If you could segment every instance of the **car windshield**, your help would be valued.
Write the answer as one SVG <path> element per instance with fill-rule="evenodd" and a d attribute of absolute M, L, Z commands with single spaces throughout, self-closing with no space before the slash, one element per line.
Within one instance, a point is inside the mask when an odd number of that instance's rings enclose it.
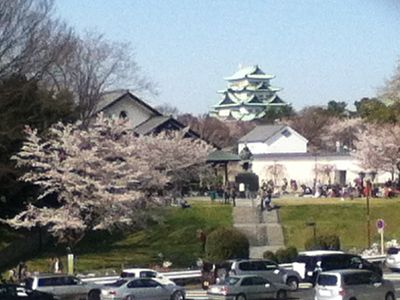
<path fill-rule="evenodd" d="M 333 275 L 329 275 L 321 274 L 318 278 L 318 285 L 325 286 L 336 286 L 337 282 L 337 277 Z"/>
<path fill-rule="evenodd" d="M 390 247 L 387 251 L 387 254 L 390 255 L 394 255 L 398 254 L 399 250 L 399 249 L 394 247 Z"/>
<path fill-rule="evenodd" d="M 226 277 L 225 280 L 224 284 L 225 283 L 227 285 L 235 285 L 239 280 L 239 278 L 237 277 Z"/>
<path fill-rule="evenodd" d="M 119 280 L 118 280 L 114 282 L 106 284 L 104 285 L 107 286 L 115 287 L 119 287 L 121 286 L 127 282 L 127 280 L 121 279 Z"/>

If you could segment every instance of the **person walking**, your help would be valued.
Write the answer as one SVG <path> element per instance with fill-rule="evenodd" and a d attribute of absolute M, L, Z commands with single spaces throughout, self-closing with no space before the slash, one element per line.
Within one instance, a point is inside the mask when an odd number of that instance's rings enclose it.
<path fill-rule="evenodd" d="M 236 187 L 234 185 L 232 187 L 231 186 L 230 195 L 232 199 L 232 204 L 234 208 L 236 205 L 236 195 L 237 197 Z"/>
<path fill-rule="evenodd" d="M 229 203 L 230 193 L 228 182 L 224 187 L 224 204 L 228 204 Z"/>

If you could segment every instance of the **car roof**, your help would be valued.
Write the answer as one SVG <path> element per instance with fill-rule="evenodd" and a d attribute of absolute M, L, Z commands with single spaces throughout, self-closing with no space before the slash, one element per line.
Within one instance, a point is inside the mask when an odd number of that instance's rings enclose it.
<path fill-rule="evenodd" d="M 262 276 L 256 275 L 252 275 L 249 274 L 245 275 L 237 275 L 229 276 L 229 278 L 239 278 L 239 279 L 251 277 L 258 277 L 263 278 Z"/>
<path fill-rule="evenodd" d="M 131 273 L 145 271 L 158 272 L 156 271 L 151 269 L 143 268 L 129 268 L 127 269 L 123 269 L 122 272 L 133 272 Z"/>
<path fill-rule="evenodd" d="M 335 275 L 339 274 L 343 275 L 346 274 L 361 273 L 359 272 L 366 273 L 373 273 L 372 271 L 363 269 L 337 269 L 339 270 L 324 271 L 319 274 L 322 275 Z"/>
<path fill-rule="evenodd" d="M 29 276 L 28 278 L 46 278 L 63 277 L 74 277 L 76 276 L 65 274 L 54 274 L 48 273 L 44 273 L 42 274 L 34 274 Z"/>
<path fill-rule="evenodd" d="M 312 256 L 326 255 L 333 254 L 346 254 L 342 251 L 330 250 L 311 250 L 313 251 L 308 251 L 300 252 L 299 255 Z"/>

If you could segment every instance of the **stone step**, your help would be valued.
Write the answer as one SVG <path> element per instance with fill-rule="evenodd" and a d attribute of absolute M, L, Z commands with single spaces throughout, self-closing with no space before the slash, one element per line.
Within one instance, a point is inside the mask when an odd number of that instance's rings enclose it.
<path fill-rule="evenodd" d="M 266 210 L 265 209 L 262 213 L 262 220 L 267 223 L 279 223 L 279 217 L 278 210 L 276 209 L 274 209 L 270 211 Z"/>
<path fill-rule="evenodd" d="M 282 227 L 280 224 L 267 224 L 266 230 L 266 234 L 268 238 L 268 245 L 274 245 L 284 247 L 284 239 Z"/>
<path fill-rule="evenodd" d="M 234 207 L 233 212 L 233 218 L 234 224 L 238 224 L 245 223 L 245 224 L 252 223 L 256 224 L 262 222 L 262 217 L 258 211 L 251 207 Z"/>
<path fill-rule="evenodd" d="M 266 251 L 270 251 L 275 252 L 282 247 L 278 246 L 251 246 L 249 250 L 249 257 L 253 259 L 259 259 L 263 258 L 263 253 Z"/>
<path fill-rule="evenodd" d="M 244 234 L 245 234 L 249 241 L 250 246 L 260 246 L 268 244 L 267 229 L 267 228 L 266 224 L 261 224 L 257 225 L 251 224 L 235 224 L 234 227 L 236 228 Z"/>

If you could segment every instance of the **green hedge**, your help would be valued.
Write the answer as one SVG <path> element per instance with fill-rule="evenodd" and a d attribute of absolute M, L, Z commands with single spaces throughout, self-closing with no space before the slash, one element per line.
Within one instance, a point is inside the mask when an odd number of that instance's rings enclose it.
<path fill-rule="evenodd" d="M 340 240 L 338 236 L 333 234 L 328 234 L 326 235 L 320 235 L 315 238 L 309 238 L 305 243 L 305 249 L 308 250 L 340 250 L 341 246 L 340 244 Z"/>
<path fill-rule="evenodd" d="M 216 262 L 228 259 L 245 258 L 249 258 L 249 242 L 247 238 L 243 233 L 238 230 L 234 228 L 220 227 L 210 233 L 207 238 L 206 242 L 205 251 L 207 260 Z"/>

